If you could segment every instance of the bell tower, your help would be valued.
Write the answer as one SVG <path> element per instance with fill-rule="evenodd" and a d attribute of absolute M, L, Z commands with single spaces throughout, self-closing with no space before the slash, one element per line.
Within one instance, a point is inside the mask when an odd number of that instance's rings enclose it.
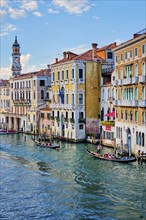
<path fill-rule="evenodd" d="M 12 69 L 11 67 L 12 72 L 12 76 L 16 76 L 21 75 L 21 70 L 20 57 L 21 55 L 20 50 L 20 46 L 17 40 L 17 36 L 15 36 L 15 41 L 12 46 Z"/>

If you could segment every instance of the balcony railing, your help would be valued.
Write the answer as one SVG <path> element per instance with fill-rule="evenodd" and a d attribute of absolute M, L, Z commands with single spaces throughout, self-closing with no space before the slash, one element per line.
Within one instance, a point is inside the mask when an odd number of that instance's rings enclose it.
<path fill-rule="evenodd" d="M 139 77 L 139 83 L 146 83 L 146 75 L 142 75 L 140 76 Z"/>
<path fill-rule="evenodd" d="M 146 100 L 114 100 L 113 103 L 114 105 L 121 106 L 136 107 L 146 107 Z"/>
<path fill-rule="evenodd" d="M 51 103 L 50 107 L 53 109 L 55 108 L 60 109 L 66 109 L 73 110 L 77 107 L 73 104 L 59 104 Z"/>
<path fill-rule="evenodd" d="M 118 86 L 118 80 L 114 80 L 113 82 L 113 86 Z"/>
<path fill-rule="evenodd" d="M 30 105 L 31 104 L 31 100 L 27 99 L 14 99 L 13 101 L 14 105 Z"/>
<path fill-rule="evenodd" d="M 128 78 L 124 78 L 123 81 L 123 85 L 133 84 L 132 83 L 132 77 Z"/>
<path fill-rule="evenodd" d="M 134 76 L 133 78 L 132 76 L 132 84 L 137 84 L 138 82 L 138 76 Z"/>

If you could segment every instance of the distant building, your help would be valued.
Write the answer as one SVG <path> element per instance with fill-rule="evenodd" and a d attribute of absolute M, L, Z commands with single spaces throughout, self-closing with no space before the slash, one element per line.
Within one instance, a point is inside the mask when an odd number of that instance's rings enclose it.
<path fill-rule="evenodd" d="M 116 144 L 122 148 L 126 145 L 129 150 L 130 154 L 135 153 L 139 150 L 146 152 L 146 29 L 145 29 L 133 35 L 133 38 L 121 44 L 114 49 L 113 50 L 115 54 L 115 71 L 112 75 L 113 80 L 113 84 L 115 87 L 115 96 L 114 105 L 116 109 L 116 118 L 115 122 L 116 132 Z"/>

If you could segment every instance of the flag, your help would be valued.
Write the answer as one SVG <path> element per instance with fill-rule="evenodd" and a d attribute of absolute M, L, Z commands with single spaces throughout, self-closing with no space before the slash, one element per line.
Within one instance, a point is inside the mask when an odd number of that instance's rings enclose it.
<path fill-rule="evenodd" d="M 59 96 L 61 99 L 61 103 L 64 104 L 64 99 L 61 91 L 59 87 Z"/>

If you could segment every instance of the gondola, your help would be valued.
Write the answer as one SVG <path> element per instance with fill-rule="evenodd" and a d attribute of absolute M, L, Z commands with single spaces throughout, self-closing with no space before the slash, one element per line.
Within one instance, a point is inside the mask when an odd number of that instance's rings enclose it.
<path fill-rule="evenodd" d="M 0 129 L 0 135 L 4 135 L 13 134 L 18 134 L 18 131 L 14 130 L 8 130 Z"/>
<path fill-rule="evenodd" d="M 122 157 L 118 158 L 110 156 L 112 157 L 108 158 L 107 155 L 108 154 L 102 155 L 101 155 L 95 152 L 91 151 L 86 148 L 86 150 L 89 154 L 95 158 L 102 160 L 110 161 L 115 162 L 125 163 L 134 162 L 136 161 L 136 158 L 134 157 Z"/>
<path fill-rule="evenodd" d="M 56 149 L 60 148 L 60 145 L 52 143 L 50 146 L 46 144 L 46 145 L 41 143 L 41 142 L 38 141 L 33 139 L 34 144 L 37 146 L 43 147 L 46 148 Z"/>

